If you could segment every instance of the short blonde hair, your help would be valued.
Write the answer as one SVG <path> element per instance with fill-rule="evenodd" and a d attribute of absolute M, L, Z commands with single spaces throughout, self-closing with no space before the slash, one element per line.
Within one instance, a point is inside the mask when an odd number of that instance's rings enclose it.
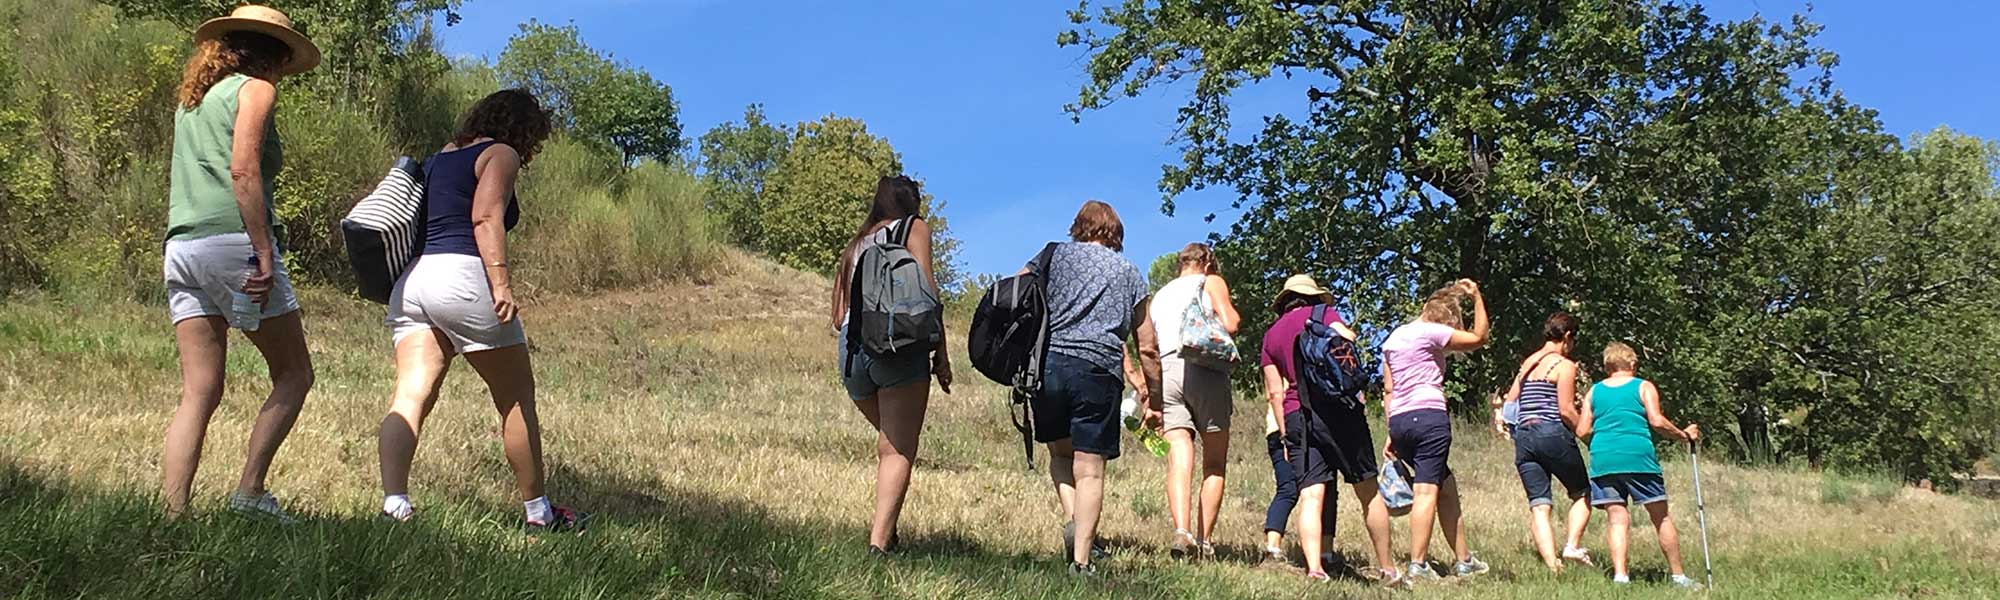
<path fill-rule="evenodd" d="M 1602 364 L 1607 374 L 1625 371 L 1636 372 L 1637 360 L 1636 353 L 1632 347 L 1624 343 L 1615 341 L 1606 345 L 1602 357 Z"/>
<path fill-rule="evenodd" d="M 1070 229 L 1071 240 L 1077 242 L 1096 242 L 1112 250 L 1122 252 L 1123 248 L 1124 228 L 1115 210 L 1107 203 L 1096 200 L 1089 200 L 1081 207 Z"/>

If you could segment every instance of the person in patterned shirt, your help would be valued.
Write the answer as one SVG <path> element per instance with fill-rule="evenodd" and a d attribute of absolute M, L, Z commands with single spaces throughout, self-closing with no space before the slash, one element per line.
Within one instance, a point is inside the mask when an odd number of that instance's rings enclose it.
<path fill-rule="evenodd" d="M 1083 204 L 1070 229 L 1071 242 L 1058 244 L 1051 257 L 1047 282 L 1049 340 L 1043 388 L 1032 404 L 1036 442 L 1048 445 L 1050 476 L 1068 519 L 1063 533 L 1073 573 L 1093 574 L 1094 539 L 1104 496 L 1103 481 L 1106 462 L 1119 456 L 1120 398 L 1128 380 L 1142 397 L 1150 398 L 1147 379 L 1128 353 L 1125 341 L 1146 311 L 1147 285 L 1139 270 L 1122 255 L 1124 230 L 1114 208 L 1096 199 Z M 1145 420 L 1156 428 L 1159 419 L 1152 400 L 1143 408 Z M 1154 356 L 1146 373 L 1158 372 Z"/>

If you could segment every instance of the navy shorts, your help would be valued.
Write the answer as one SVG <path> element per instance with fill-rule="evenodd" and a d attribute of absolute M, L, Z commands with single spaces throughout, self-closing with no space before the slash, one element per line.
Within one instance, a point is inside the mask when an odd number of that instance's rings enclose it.
<path fill-rule="evenodd" d="M 859 401 L 876 395 L 883 389 L 900 387 L 921 382 L 927 382 L 930 374 L 930 353 L 910 353 L 899 356 L 879 358 L 857 349 L 850 353 L 846 340 L 846 329 L 842 328 L 840 339 L 840 359 L 839 365 L 842 382 L 851 400 Z"/>
<path fill-rule="evenodd" d="M 1516 451 L 1515 462 L 1530 506 L 1554 505 L 1552 479 L 1561 481 L 1570 500 L 1586 497 L 1590 492 L 1585 462 L 1570 430 L 1561 421 L 1537 421 L 1518 428 L 1512 433 Z"/>
<path fill-rule="evenodd" d="M 1450 416 L 1444 410 L 1426 409 L 1395 415 L 1388 419 L 1389 435 L 1393 451 L 1397 457 L 1411 465 L 1413 472 L 1408 480 L 1412 484 L 1440 484 L 1453 474 L 1448 465 L 1452 439 Z"/>
<path fill-rule="evenodd" d="M 1119 457 L 1121 395 L 1125 386 L 1120 375 L 1089 361 L 1051 352 L 1045 362 L 1042 390 L 1032 401 L 1035 441 L 1046 444 L 1069 439 L 1075 451 L 1099 455 L 1108 460 Z"/>
<path fill-rule="evenodd" d="M 1292 468 L 1300 488 L 1329 483 L 1338 479 L 1350 485 L 1373 480 L 1378 474 L 1375 448 L 1365 414 L 1362 410 L 1333 403 L 1315 403 L 1323 406 L 1308 405 L 1286 415 L 1287 445 L 1300 450 L 1291 453 Z"/>
<path fill-rule="evenodd" d="M 1631 503 L 1644 505 L 1668 500 L 1663 476 L 1658 473 L 1624 473 L 1618 474 L 1601 475 L 1590 480 L 1592 506 L 1624 505 Z"/>

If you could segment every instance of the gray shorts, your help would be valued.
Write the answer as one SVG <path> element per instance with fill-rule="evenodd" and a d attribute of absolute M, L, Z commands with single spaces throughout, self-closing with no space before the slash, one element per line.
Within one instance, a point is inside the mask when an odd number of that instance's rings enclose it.
<path fill-rule="evenodd" d="M 497 316 L 482 260 L 476 256 L 454 254 L 422 255 L 396 283 L 389 299 L 386 323 L 393 332 L 393 341 L 398 344 L 409 335 L 426 333 L 433 329 L 443 332 L 457 353 L 477 352 L 527 343 L 524 330 L 518 318 L 502 323 Z"/>
<path fill-rule="evenodd" d="M 191 318 L 226 315 L 232 293 L 240 291 L 244 282 L 255 270 L 251 257 L 255 256 L 247 233 L 230 233 L 189 240 L 167 240 L 163 253 L 163 276 L 172 322 L 177 323 Z M 274 284 L 263 307 L 262 317 L 268 319 L 297 311 L 299 306 L 283 262 L 274 258 Z"/>
<path fill-rule="evenodd" d="M 1189 363 L 1177 357 L 1170 356 L 1161 358 L 1163 407 L 1163 432 L 1178 429 L 1189 429 L 1199 433 L 1223 432 L 1229 428 L 1233 411 L 1232 389 L 1226 373 Z"/>

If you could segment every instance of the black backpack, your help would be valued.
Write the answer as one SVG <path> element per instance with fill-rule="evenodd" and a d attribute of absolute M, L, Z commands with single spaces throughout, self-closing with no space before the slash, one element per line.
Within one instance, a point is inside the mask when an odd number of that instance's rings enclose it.
<path fill-rule="evenodd" d="M 1308 323 L 1295 340 L 1295 372 L 1301 399 L 1307 402 L 1318 401 L 1335 401 L 1348 408 L 1360 408 L 1359 395 L 1371 381 L 1362 363 L 1360 348 L 1355 342 L 1340 335 L 1327 322 L 1326 316 L 1329 306 L 1322 304 L 1312 307 Z"/>
<path fill-rule="evenodd" d="M 1042 386 L 1043 365 L 1049 333 L 1047 286 L 1051 269 L 1052 255 L 1059 244 L 1051 242 L 1039 253 L 1028 272 L 1000 280 L 987 289 L 974 314 L 967 337 L 968 353 L 975 368 L 989 379 L 1012 388 L 1010 413 L 1016 429 L 1022 434 L 1028 469 L 1033 470 L 1033 442 L 1032 399 L 1039 394 Z"/>

